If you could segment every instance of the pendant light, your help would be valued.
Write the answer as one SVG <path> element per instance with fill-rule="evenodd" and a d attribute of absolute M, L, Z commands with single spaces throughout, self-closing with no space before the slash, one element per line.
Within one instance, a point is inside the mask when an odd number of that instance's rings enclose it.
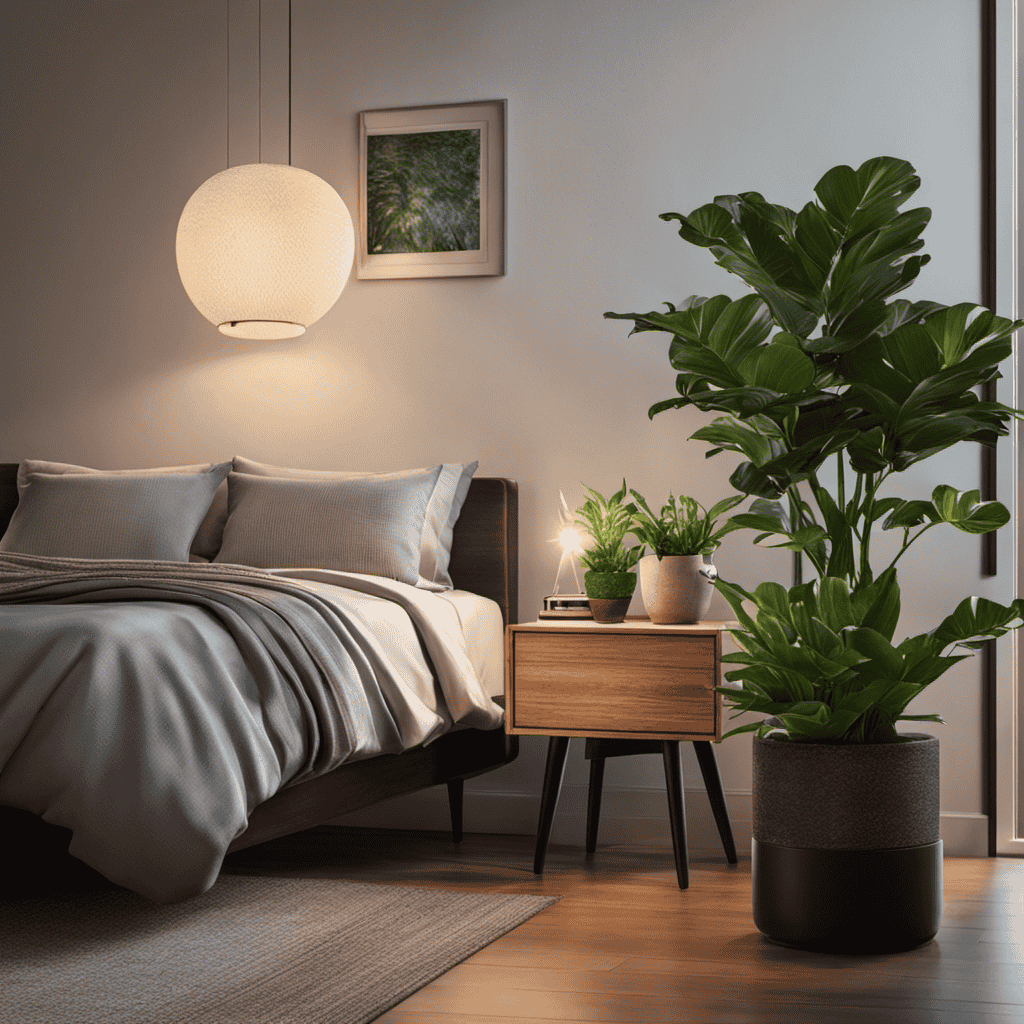
<path fill-rule="evenodd" d="M 288 76 L 289 84 L 288 164 L 259 163 L 231 166 L 208 179 L 188 200 L 179 221 L 176 239 L 177 266 L 184 289 L 197 309 L 226 336 L 257 340 L 296 338 L 333 306 L 348 279 L 354 257 L 354 234 L 351 216 L 339 195 L 327 182 L 307 170 L 291 166 L 291 4 L 289 0 Z"/>

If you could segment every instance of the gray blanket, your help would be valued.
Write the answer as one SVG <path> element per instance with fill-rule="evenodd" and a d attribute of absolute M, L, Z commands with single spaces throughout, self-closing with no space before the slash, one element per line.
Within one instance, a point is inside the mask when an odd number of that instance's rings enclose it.
<path fill-rule="evenodd" d="M 466 674 L 473 671 L 443 629 L 435 636 L 420 606 L 427 598 L 403 597 L 401 587 L 354 578 L 351 585 L 406 602 L 425 650 L 432 652 L 442 694 L 451 695 L 443 712 L 430 711 L 404 686 L 361 619 L 327 596 L 341 588 L 313 587 L 260 570 L 232 565 L 56 559 L 2 553 L 0 568 L 0 804 L 23 808 L 74 831 L 70 851 L 114 881 L 159 902 L 188 898 L 212 886 L 229 843 L 245 829 L 250 810 L 283 787 L 325 772 L 348 760 L 399 751 L 433 738 L 454 722 L 492 729 L 501 723 L 501 712 Z"/>

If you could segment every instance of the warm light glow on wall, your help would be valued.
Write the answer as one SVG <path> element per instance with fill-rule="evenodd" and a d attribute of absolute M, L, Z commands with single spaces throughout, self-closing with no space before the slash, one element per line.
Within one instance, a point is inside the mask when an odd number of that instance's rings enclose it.
<path fill-rule="evenodd" d="M 350 274 L 354 253 L 354 233 L 351 217 L 343 201 L 329 184 L 307 170 L 287 165 L 259 163 L 231 167 L 209 178 L 189 199 L 179 221 L 176 240 L 177 267 L 186 292 L 199 311 L 225 335 L 256 340 L 294 338 L 323 316 L 337 300 Z"/>

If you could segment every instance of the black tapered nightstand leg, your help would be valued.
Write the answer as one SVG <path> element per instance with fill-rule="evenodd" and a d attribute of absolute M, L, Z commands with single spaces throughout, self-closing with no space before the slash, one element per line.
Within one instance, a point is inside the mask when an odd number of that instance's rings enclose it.
<path fill-rule="evenodd" d="M 679 741 L 665 740 L 663 744 L 663 754 L 675 863 L 679 889 L 687 889 L 689 883 L 684 796 Z"/>
<path fill-rule="evenodd" d="M 737 864 L 738 860 L 736 848 L 714 749 L 709 741 L 694 741 L 693 746 L 703 778 L 706 789 L 727 859 L 730 864 Z"/>
<path fill-rule="evenodd" d="M 453 842 L 460 843 L 463 838 L 463 804 L 464 780 L 460 778 L 449 780 L 447 784 L 451 822 Z"/>
<path fill-rule="evenodd" d="M 548 751 L 535 851 L 534 873 L 541 874 L 543 870 L 547 845 L 564 773 L 569 738 L 552 736 L 549 740 Z"/>
<path fill-rule="evenodd" d="M 587 822 L 586 829 L 586 854 L 595 854 L 599 823 L 605 761 L 605 757 L 593 757 L 590 762 L 590 776 L 588 792 Z"/>

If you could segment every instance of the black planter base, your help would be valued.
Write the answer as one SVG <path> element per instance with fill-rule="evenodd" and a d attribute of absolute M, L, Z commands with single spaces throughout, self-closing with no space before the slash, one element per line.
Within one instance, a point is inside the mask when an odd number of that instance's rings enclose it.
<path fill-rule="evenodd" d="M 822 952 L 877 953 L 909 950 L 935 937 L 942 915 L 942 841 L 923 846 L 880 850 L 812 850 L 777 846 L 754 839 L 752 865 L 753 887 L 753 915 L 756 926 L 767 938 L 785 945 Z"/>

